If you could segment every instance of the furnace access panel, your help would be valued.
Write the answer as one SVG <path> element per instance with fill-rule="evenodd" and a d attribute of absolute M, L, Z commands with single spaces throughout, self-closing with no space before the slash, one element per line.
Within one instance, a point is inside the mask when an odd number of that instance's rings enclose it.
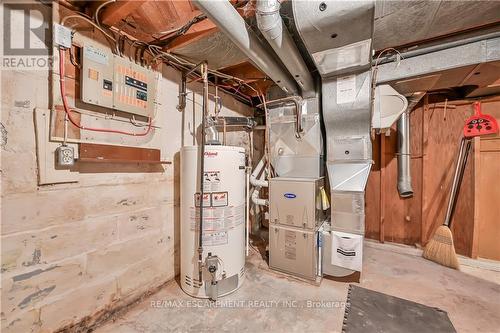
<path fill-rule="evenodd" d="M 109 49 L 99 45 L 87 44 L 82 47 L 81 98 L 83 102 L 137 115 L 148 117 L 152 117 L 154 113 L 154 99 L 156 91 L 155 76 L 154 72 L 135 63 L 125 58 L 112 54 Z"/>

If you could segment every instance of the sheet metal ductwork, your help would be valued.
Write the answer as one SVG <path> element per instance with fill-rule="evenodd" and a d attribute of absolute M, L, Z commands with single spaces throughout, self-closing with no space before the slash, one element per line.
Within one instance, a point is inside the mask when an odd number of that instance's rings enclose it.
<path fill-rule="evenodd" d="M 398 139 L 398 152 L 397 156 L 398 162 L 398 181 L 397 186 L 400 197 L 409 197 L 413 196 L 413 192 L 411 180 L 411 162 L 410 139 L 410 119 L 409 115 L 412 110 L 418 103 L 425 94 L 424 92 L 417 92 L 408 98 L 408 105 L 406 110 L 401 115 L 397 123 Z"/>
<path fill-rule="evenodd" d="M 258 27 L 261 32 L 273 49 L 297 83 L 301 90 L 302 97 L 306 98 L 315 97 L 315 92 L 314 81 L 298 49 L 284 24 L 280 14 L 280 1 L 276 0 L 257 0 L 256 7 L 256 16 Z"/>
<path fill-rule="evenodd" d="M 397 185 L 398 191 L 400 196 L 404 198 L 413 196 L 413 191 L 411 181 L 411 172 L 410 165 L 411 161 L 410 156 L 410 134 L 409 113 L 407 109 L 400 117 L 397 123 L 398 143 L 398 154 L 397 158 L 398 162 L 398 181 Z"/>
<path fill-rule="evenodd" d="M 292 1 L 292 7 L 294 19 L 298 31 L 319 72 L 323 76 L 329 76 L 355 72 L 368 68 L 371 60 L 373 25 L 374 27 L 374 1 L 328 1 L 308 0 L 306 1 Z"/>
<path fill-rule="evenodd" d="M 322 94 L 323 116 L 326 130 L 327 156 L 327 168 L 330 184 L 332 207 L 331 229 L 364 235 L 365 214 L 364 209 L 364 193 L 368 176 L 372 165 L 372 149 L 370 135 L 372 100 L 372 82 L 371 67 L 372 37 L 374 18 L 374 1 L 345 1 L 333 2 L 313 0 L 309 1 L 292 1 L 292 8 L 296 27 L 322 78 Z"/>
<path fill-rule="evenodd" d="M 246 54 L 249 58 L 256 66 L 273 80 L 286 94 L 295 95 L 298 93 L 297 86 L 291 76 L 273 56 L 265 45 L 260 41 L 255 33 L 249 28 L 244 20 L 229 1 L 213 1 L 193 0 L 192 2 L 203 12 L 204 12 L 211 21 L 218 26 L 241 51 Z"/>

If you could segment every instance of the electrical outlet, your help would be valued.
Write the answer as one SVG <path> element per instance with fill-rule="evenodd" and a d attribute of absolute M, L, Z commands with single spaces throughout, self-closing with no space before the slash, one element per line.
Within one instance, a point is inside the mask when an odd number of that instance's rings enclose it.
<path fill-rule="evenodd" d="M 57 164 L 60 166 L 73 166 L 75 161 L 74 149 L 72 147 L 61 145 L 56 150 Z"/>

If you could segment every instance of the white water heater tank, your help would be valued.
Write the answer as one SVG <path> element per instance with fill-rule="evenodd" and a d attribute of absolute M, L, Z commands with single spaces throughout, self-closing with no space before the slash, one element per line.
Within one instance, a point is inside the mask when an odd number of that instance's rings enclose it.
<path fill-rule="evenodd" d="M 202 200 L 203 206 L 203 262 L 209 255 L 217 257 L 218 268 L 214 275 L 217 282 L 217 296 L 223 296 L 232 292 L 240 287 L 244 279 L 245 251 L 245 149 L 240 147 L 220 146 L 205 146 L 204 162 L 204 196 Z M 181 166 L 181 258 L 181 287 L 189 295 L 202 298 L 213 297 L 213 290 L 209 290 L 213 276 L 204 268 L 203 279 L 199 280 L 198 257 L 200 186 L 200 150 L 198 146 L 182 147 L 180 160 Z"/>

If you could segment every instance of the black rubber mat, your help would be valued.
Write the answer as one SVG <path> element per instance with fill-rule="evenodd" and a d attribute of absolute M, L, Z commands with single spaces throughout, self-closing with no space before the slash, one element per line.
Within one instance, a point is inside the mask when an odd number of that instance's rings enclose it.
<path fill-rule="evenodd" d="M 382 332 L 387 333 L 416 332 L 421 333 L 425 332 L 440 333 L 457 333 L 446 312 L 442 310 L 370 290 L 353 285 L 350 285 L 348 293 L 347 301 L 344 318 L 343 332 L 350 333 Z"/>

